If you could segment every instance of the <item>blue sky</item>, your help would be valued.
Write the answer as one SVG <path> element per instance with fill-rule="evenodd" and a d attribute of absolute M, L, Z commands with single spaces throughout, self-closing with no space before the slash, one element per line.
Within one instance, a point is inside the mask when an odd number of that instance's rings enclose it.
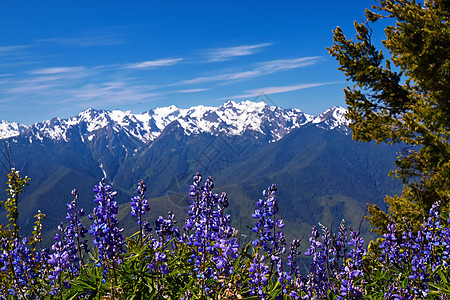
<path fill-rule="evenodd" d="M 338 65 L 325 48 L 332 45 L 332 29 L 340 25 L 348 36 L 354 35 L 353 20 L 363 20 L 364 9 L 372 5 L 373 1 L 145 1 L 19 1 L 0 1 L 0 119 L 27 124 L 58 117 L 66 118 L 77 114 L 86 108 L 130 110 L 134 112 L 147 111 L 156 107 L 174 105 L 184 108 L 196 105 L 218 106 L 229 99 L 238 101 L 255 99 L 262 91 L 278 106 L 300 108 L 306 113 L 317 114 L 334 105 L 345 106 L 343 88 L 347 85 L 344 74 L 337 70 Z"/>

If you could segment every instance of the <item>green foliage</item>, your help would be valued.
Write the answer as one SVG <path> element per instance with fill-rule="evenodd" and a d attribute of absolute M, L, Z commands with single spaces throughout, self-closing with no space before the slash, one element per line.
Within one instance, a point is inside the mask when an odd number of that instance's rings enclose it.
<path fill-rule="evenodd" d="M 433 283 L 435 282 L 430 283 L 431 290 L 430 291 L 430 295 L 444 299 L 443 295 L 447 295 L 447 300 L 450 296 L 450 267 L 448 266 L 440 266 L 434 273 L 434 275 L 439 277 L 440 281 L 440 284 Z"/>
<path fill-rule="evenodd" d="M 73 299 L 89 294 L 89 299 L 105 298 L 126 299 L 180 299 L 188 294 L 196 300 L 202 293 L 201 289 L 204 284 L 195 274 L 192 264 L 187 263 L 192 251 L 185 245 L 173 240 L 169 241 L 164 247 L 168 259 L 167 263 L 170 267 L 170 272 L 164 275 L 157 272 L 149 272 L 147 266 L 153 258 L 156 251 L 162 251 L 162 249 L 153 249 L 147 238 L 141 245 L 138 238 L 131 237 L 127 239 L 129 252 L 123 256 L 123 263 L 116 270 L 118 279 L 114 286 L 107 281 L 103 280 L 103 275 L 95 265 L 98 258 L 98 253 L 91 254 L 91 262 L 86 267 L 86 272 L 81 274 L 78 278 L 70 281 L 71 289 L 63 291 L 65 299 Z M 215 291 L 216 296 L 233 293 L 234 296 L 238 288 L 235 284 L 238 279 L 247 276 L 243 273 L 236 273 L 232 277 L 217 282 L 211 281 L 206 283 Z M 242 258 L 235 265 L 246 264 Z M 248 259 L 244 254 L 243 258 Z"/>
<path fill-rule="evenodd" d="M 442 200 L 444 209 L 449 210 L 450 194 L 450 122 L 449 61 L 450 53 L 449 2 L 442 0 L 427 0 L 422 4 L 409 0 L 379 0 L 377 6 L 373 6 L 374 11 L 366 10 L 367 21 L 360 23 L 355 22 L 356 40 L 346 38 L 341 28 L 334 30 L 334 44 L 328 51 L 339 61 L 340 69 L 355 85 L 344 90 L 348 109 L 347 115 L 353 122 L 350 126 L 353 131 L 353 138 L 360 141 L 372 141 L 390 143 L 401 143 L 406 146 L 397 159 L 397 169 L 391 174 L 402 180 L 404 187 L 403 194 L 398 197 L 386 197 L 390 212 L 386 213 L 374 205 L 370 207 L 371 223 L 378 232 L 385 232 L 388 218 L 400 223 L 405 216 L 415 224 L 416 228 L 433 203 L 438 199 Z M 382 41 L 389 53 L 388 58 L 372 44 L 370 22 L 380 22 L 381 19 L 392 19 L 396 23 L 385 28 L 386 39 Z"/>
<path fill-rule="evenodd" d="M 425 299 L 435 299 L 450 296 L 450 286 L 449 281 L 450 269 L 446 263 L 440 263 L 448 259 L 448 238 L 450 231 L 442 224 L 437 212 L 424 223 L 420 234 L 414 235 L 412 231 L 397 233 L 401 238 L 397 244 L 394 231 L 370 244 L 363 261 L 362 273 L 355 274 L 353 269 L 358 260 L 355 251 L 360 252 L 363 256 L 362 241 L 360 247 L 355 235 L 348 243 L 349 248 L 341 249 L 346 246 L 341 234 L 330 232 L 322 225 L 323 235 L 310 240 L 311 246 L 323 254 L 316 256 L 311 268 L 321 259 L 328 270 L 327 277 L 314 284 L 314 276 L 311 272 L 304 277 L 298 273 L 290 273 L 291 279 L 280 280 L 280 275 L 269 254 L 264 259 L 258 260 L 263 252 L 259 246 L 253 247 L 250 243 L 240 249 L 238 257 L 233 262 L 233 272 L 229 274 L 221 273 L 213 261 L 207 259 L 200 268 L 212 267 L 216 275 L 208 279 L 197 276 L 194 263 L 189 262 L 194 249 L 175 237 L 156 244 L 154 238 L 150 235 L 140 237 L 139 231 L 126 239 L 126 252 L 119 255 L 121 263 L 105 273 L 99 262 L 101 261 L 96 247 L 91 248 L 88 261 L 80 260 L 81 266 L 79 274 L 73 274 L 70 269 L 59 270 L 60 279 L 55 281 L 50 278 L 58 268 L 49 261 L 49 252 L 43 249 L 37 250 L 36 245 L 41 242 L 42 223 L 46 216 L 38 211 L 32 237 L 28 240 L 22 239 L 11 230 L 2 239 L 4 251 L 10 252 L 0 260 L 0 291 L 17 298 L 54 299 L 182 299 L 266 299 L 295 299 L 322 295 L 322 299 L 343 299 L 336 293 L 343 290 L 351 280 L 354 286 L 362 290 L 362 299 L 378 299 L 391 294 L 397 289 L 408 291 L 418 291 L 423 281 L 411 278 L 414 273 L 414 265 L 408 257 L 416 250 L 427 251 L 431 259 L 422 264 L 427 276 L 429 291 Z M 260 262 L 271 271 L 263 275 L 267 280 L 261 291 L 266 296 L 252 295 L 250 287 L 255 260 Z M 149 265 L 162 263 L 154 258 L 158 254 L 166 254 L 169 272 L 163 273 L 156 268 L 151 271 Z M 343 253 L 341 264 L 331 253 L 339 248 Z M 337 270 L 349 270 L 339 275 L 330 275 L 330 268 L 335 265 Z M 280 255 L 285 263 L 289 254 L 282 251 L 272 253 Z M 384 243 L 390 238 L 393 243 L 390 250 Z M 447 243 L 435 238 L 439 236 L 447 237 Z M 320 287 L 326 286 L 325 294 L 320 293 Z M 24 189 L 17 189 L 16 199 Z M 420 245 L 414 244 L 417 239 L 421 239 Z M 208 296 L 205 291 L 206 285 L 209 289 Z M 410 246 L 406 246 L 405 241 L 410 241 Z M 223 254 L 219 246 L 219 255 Z M 395 228 L 399 228 L 399 224 L 395 224 Z M 24 285 L 24 281 L 32 283 Z M 9 257 L 6 263 L 4 257 Z"/>
<path fill-rule="evenodd" d="M 32 232 L 32 236 L 29 243 L 32 245 L 32 251 L 36 251 L 36 246 L 39 242 L 39 248 L 42 249 L 42 244 L 41 246 L 42 240 L 43 221 L 46 217 L 45 213 L 44 215 L 39 209 L 38 213 L 33 217 L 36 218 L 35 225 Z"/>
<path fill-rule="evenodd" d="M 7 183 L 7 187 L 6 191 L 8 192 L 8 197 L 5 203 L 5 208 L 7 211 L 8 224 L 7 227 L 12 231 L 15 236 L 17 236 L 19 231 L 18 218 L 18 199 L 20 194 L 24 191 L 24 187 L 28 185 L 29 179 L 26 175 L 25 178 L 21 178 L 18 171 L 12 168 L 10 173 L 8 173 L 7 178 L 8 178 Z"/>

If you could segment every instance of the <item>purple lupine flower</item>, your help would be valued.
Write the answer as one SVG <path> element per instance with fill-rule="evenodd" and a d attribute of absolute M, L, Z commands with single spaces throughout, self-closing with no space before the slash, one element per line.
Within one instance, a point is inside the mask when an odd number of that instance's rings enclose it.
<path fill-rule="evenodd" d="M 337 269 L 339 265 L 341 260 L 345 261 L 347 257 L 347 249 L 346 245 L 347 239 L 347 229 L 345 225 L 345 220 L 343 219 L 342 218 L 339 228 L 337 237 L 333 236 L 332 242 L 333 244 L 331 249 L 330 249 L 334 257 L 333 262 L 335 264 L 335 268 Z"/>
<path fill-rule="evenodd" d="M 48 277 L 55 287 L 50 293 L 54 294 L 58 293 L 60 288 L 59 281 L 63 272 L 67 272 L 72 277 L 78 277 L 80 269 L 83 264 L 83 251 L 88 252 L 87 246 L 86 233 L 88 232 L 82 224 L 80 219 L 84 214 L 84 209 L 77 209 L 77 201 L 79 197 L 77 190 L 75 189 L 71 192 L 74 197 L 73 201 L 67 204 L 67 212 L 66 219 L 70 223 L 66 226 L 62 223 L 57 227 L 60 233 L 56 233 L 54 238 L 55 242 L 52 246 L 53 254 L 50 254 L 47 260 L 48 264 L 52 266 L 52 268 Z M 68 281 L 61 282 L 66 288 L 70 288 Z"/>
<path fill-rule="evenodd" d="M 387 231 L 388 232 L 383 235 L 385 240 L 383 242 L 380 246 L 382 250 L 382 254 L 379 260 L 388 264 L 392 261 L 394 261 L 397 259 L 395 258 L 399 256 L 399 250 L 397 240 L 397 231 L 396 227 L 394 223 L 389 223 L 387 227 Z"/>
<path fill-rule="evenodd" d="M 277 265 L 278 280 L 281 285 L 282 289 L 282 293 L 294 299 L 300 299 L 299 292 L 304 290 L 304 281 L 297 265 L 297 256 L 301 253 L 298 250 L 301 240 L 295 239 L 291 243 L 289 251 L 286 258 L 287 264 L 287 271 L 283 270 L 282 259 L 278 260 Z"/>
<path fill-rule="evenodd" d="M 51 267 L 50 272 L 48 278 L 54 287 L 50 292 L 51 295 L 55 295 L 60 292 L 60 281 L 63 276 L 63 273 L 67 270 L 71 271 L 75 271 L 77 276 L 79 266 L 75 263 L 78 262 L 77 252 L 76 249 L 72 248 L 73 245 L 69 245 L 66 243 L 67 239 L 61 236 L 61 234 L 57 233 L 54 238 L 55 242 L 52 246 L 53 253 L 49 257 L 47 261 Z M 62 223 L 58 226 L 58 230 L 64 233 L 64 228 Z"/>
<path fill-rule="evenodd" d="M 167 219 L 164 219 L 161 215 L 155 222 L 155 226 L 156 238 L 151 239 L 150 243 L 155 252 L 154 253 L 154 257 L 152 257 L 150 262 L 147 266 L 149 272 L 153 272 L 157 271 L 164 275 L 170 272 L 169 267 L 167 264 L 167 257 L 165 251 L 165 243 L 174 237 L 180 238 L 180 233 L 178 228 L 174 226 L 177 222 L 173 213 L 169 210 Z"/>
<path fill-rule="evenodd" d="M 350 235 L 351 239 L 349 240 L 348 245 L 353 247 L 348 251 L 348 259 L 344 259 L 344 268 L 339 270 L 340 271 L 337 277 L 340 279 L 341 283 L 338 293 L 338 299 L 362 298 L 363 294 L 363 289 L 361 286 L 361 282 L 356 286 L 356 281 L 361 279 L 364 275 L 363 264 L 363 258 L 366 254 L 364 247 L 364 241 L 359 235 L 359 231 L 355 231 L 351 230 Z"/>
<path fill-rule="evenodd" d="M 189 262 L 194 265 L 194 270 L 197 274 L 198 278 L 215 280 L 220 276 L 227 276 L 233 272 L 233 261 L 239 256 L 237 254 L 239 246 L 236 239 L 232 238 L 233 230 L 230 225 L 231 217 L 223 212 L 228 205 L 227 193 L 222 193 L 220 197 L 212 192 L 214 185 L 212 178 L 208 177 L 204 185 L 201 185 L 201 174 L 197 173 L 193 179 L 193 183 L 190 188 L 191 205 L 185 223 L 184 230 L 188 232 L 183 236 L 182 241 L 193 250 Z M 208 260 L 214 262 L 214 268 L 211 264 L 207 264 Z M 205 291 L 208 291 L 207 283 L 205 283 Z"/>
<path fill-rule="evenodd" d="M 148 211 L 150 210 L 149 204 L 146 198 L 145 194 L 146 190 L 146 186 L 144 180 L 142 180 L 138 183 L 138 187 L 136 191 L 137 195 L 131 199 L 130 206 L 131 204 L 131 214 L 133 218 L 137 218 L 137 222 L 139 226 L 139 230 L 138 241 L 142 245 L 144 239 L 151 230 L 151 228 L 148 222 L 142 220 L 142 216 Z"/>
<path fill-rule="evenodd" d="M 88 252 L 87 240 L 85 238 L 88 231 L 82 223 L 80 218 L 84 216 L 84 208 L 77 208 L 77 202 L 79 195 L 76 189 L 71 192 L 74 197 L 73 201 L 67 205 L 68 207 L 67 209 L 68 211 L 66 219 L 70 222 L 69 223 L 64 232 L 68 240 L 67 243 L 70 244 L 74 243 L 74 250 L 78 251 L 79 259 L 80 263 L 83 264 L 83 260 L 82 249 L 84 252 Z"/>
<path fill-rule="evenodd" d="M 2 237 L 0 243 L 0 271 L 6 280 L 7 284 L 9 281 L 11 284 L 9 290 L 0 291 L 0 298 L 5 299 L 25 297 L 32 299 L 40 298 L 44 291 L 43 290 L 42 281 L 45 277 L 43 270 L 39 268 L 40 265 L 46 263 L 46 257 L 39 252 L 33 251 L 27 247 L 28 239 L 26 238 L 20 240 L 17 236 L 11 240 L 5 237 Z"/>
<path fill-rule="evenodd" d="M 162 238 L 167 236 L 168 237 L 179 236 L 179 229 L 173 226 L 178 222 L 175 219 L 175 215 L 170 210 L 168 213 L 168 217 L 169 218 L 165 219 L 161 216 L 155 221 L 155 230 L 158 237 Z"/>
<path fill-rule="evenodd" d="M 436 269 L 447 264 L 450 239 L 449 229 L 445 226 L 441 225 L 439 201 L 431 206 L 428 218 L 423 223 L 419 230 L 416 233 L 413 228 L 407 224 L 407 229 L 399 232 L 397 228 L 398 224 L 388 224 L 388 231 L 380 245 L 382 252 L 380 259 L 381 266 L 383 271 L 393 272 L 398 275 L 393 284 L 390 283 L 384 297 L 391 298 L 399 297 L 403 299 L 423 298 L 427 297 L 429 290 L 429 282 L 433 281 L 436 285 L 440 280 L 440 276 L 432 276 Z M 401 281 L 403 286 L 406 282 L 408 288 L 401 287 L 400 283 Z M 408 270 L 407 274 L 403 274 L 403 270 Z"/>
<path fill-rule="evenodd" d="M 132 198 L 131 201 L 131 213 L 132 217 L 134 217 L 138 219 L 138 225 L 142 226 L 142 215 L 143 215 L 150 210 L 149 206 L 148 201 L 145 196 L 146 188 L 146 186 L 144 180 L 142 180 L 138 183 L 138 187 L 136 191 L 138 195 Z"/>
<path fill-rule="evenodd" d="M 301 281 L 300 286 L 302 290 L 306 293 L 306 297 L 315 297 L 317 298 L 326 297 L 330 291 L 337 296 L 338 299 L 361 298 L 363 291 L 361 284 L 361 277 L 364 275 L 363 270 L 363 257 L 365 256 L 364 241 L 359 236 L 359 232 L 351 231 L 351 238 L 347 244 L 352 247 L 349 251 L 346 246 L 347 236 L 347 232 L 344 221 L 342 219 L 337 236 L 329 231 L 327 227 L 319 223 L 322 230 L 322 242 L 318 241 L 319 235 L 317 228 L 313 226 L 312 236 L 309 240 L 311 244 L 310 248 L 304 254 L 312 257 L 311 269 L 305 281 Z M 359 285 L 355 284 L 359 281 Z"/>
<path fill-rule="evenodd" d="M 269 267 L 265 263 L 265 256 L 258 253 L 256 253 L 255 257 L 249 267 L 248 270 L 250 278 L 249 283 L 252 295 L 257 295 L 259 299 L 265 300 L 268 295 L 264 292 L 264 288 L 268 283 L 268 276 L 270 272 Z"/>
<path fill-rule="evenodd" d="M 124 241 L 122 234 L 123 229 L 119 228 L 119 223 L 117 219 L 118 207 L 114 199 L 116 192 L 112 192 L 110 186 L 101 181 L 93 190 L 96 194 L 94 201 L 98 206 L 94 208 L 93 213 L 90 217 L 93 221 L 93 225 L 91 225 L 89 232 L 94 237 L 93 244 L 98 249 L 99 255 L 99 260 L 97 264 L 102 266 L 105 278 L 110 268 L 114 268 L 121 263 L 121 254 L 124 253 L 123 245 Z"/>
<path fill-rule="evenodd" d="M 264 199 L 258 199 L 257 204 L 258 210 L 257 208 L 252 216 L 257 221 L 252 229 L 253 232 L 257 233 L 258 238 L 252 241 L 252 245 L 260 247 L 272 258 L 272 263 L 277 264 L 281 254 L 285 252 L 285 238 L 282 230 L 285 225 L 282 219 L 276 219 L 276 215 L 279 209 L 277 200 L 275 196 L 277 189 L 276 185 L 272 184 L 268 189 L 263 191 Z"/>
<path fill-rule="evenodd" d="M 325 252 L 326 247 L 322 243 L 317 240 L 319 238 L 319 234 L 316 226 L 314 226 L 312 230 L 312 235 L 310 239 L 311 246 L 306 250 L 305 255 L 308 256 L 312 256 L 312 261 L 310 271 L 307 276 L 306 280 L 306 292 L 309 297 L 313 297 L 314 294 L 318 298 L 325 296 L 328 291 L 330 287 L 330 283 L 328 279 L 329 274 L 329 270 L 327 267 L 327 255 Z"/>

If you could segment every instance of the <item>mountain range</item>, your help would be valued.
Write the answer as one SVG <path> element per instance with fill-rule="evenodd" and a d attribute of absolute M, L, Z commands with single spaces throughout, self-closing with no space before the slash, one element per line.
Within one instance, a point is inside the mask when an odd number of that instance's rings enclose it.
<path fill-rule="evenodd" d="M 46 226 L 50 232 L 65 216 L 66 203 L 71 201 L 70 189 L 77 188 L 80 193 L 79 205 L 89 211 L 93 206 L 92 186 L 103 178 L 118 191 L 117 201 L 123 205 L 123 224 L 132 224 L 127 206 L 139 180 L 144 179 L 148 186 L 147 196 L 152 199 L 149 221 L 171 209 L 183 220 L 189 203 L 187 195 L 191 178 L 198 170 L 205 176 L 214 176 L 217 193 L 224 191 L 230 195 L 230 210 L 236 226 L 252 225 L 251 214 L 263 189 L 274 182 L 279 188 L 280 212 L 291 229 L 287 235 L 306 234 L 316 222 L 338 224 L 344 216 L 350 225 L 357 226 L 364 213 L 365 203 L 370 202 L 383 206 L 383 196 L 400 191 L 400 184 L 387 177 L 388 170 L 393 170 L 397 147 L 353 142 L 343 107 L 334 107 L 317 116 L 308 115 L 297 109 L 286 109 L 268 105 L 264 102 L 244 101 L 240 103 L 229 101 L 218 107 L 197 106 L 186 109 L 169 106 L 135 114 L 128 111 L 87 109 L 74 117 L 63 119 L 57 118 L 27 126 L 0 120 L 0 139 L 9 144 L 16 167 L 31 178 L 30 186 L 22 196 L 19 206 L 20 222 L 24 231 L 29 233 L 34 221 L 32 217 L 39 208 L 47 215 Z M 5 212 L 1 211 L 0 216 L 5 220 Z"/>
<path fill-rule="evenodd" d="M 88 109 L 74 117 L 66 119 L 55 118 L 29 126 L 0 120 L 0 140 L 18 136 L 27 136 L 34 140 L 40 140 L 49 139 L 68 142 L 72 136 L 74 129 L 78 129 L 79 135 L 82 141 L 91 141 L 100 129 L 109 128 L 116 132 L 123 132 L 129 137 L 142 143 L 147 144 L 158 138 L 167 126 L 175 122 L 184 129 L 184 134 L 188 135 L 204 133 L 215 135 L 242 135 L 249 133 L 256 137 L 262 137 L 271 142 L 277 141 L 294 129 L 308 124 L 312 124 L 325 129 L 332 129 L 339 128 L 347 132 L 348 121 L 344 117 L 345 109 L 341 107 L 334 107 L 317 116 L 308 115 L 297 109 L 285 109 L 273 106 L 269 106 L 264 102 L 244 101 L 240 103 L 229 101 L 218 107 L 209 107 L 201 105 L 185 109 L 180 109 L 173 105 L 167 107 L 157 108 L 144 113 L 134 114 L 128 111 L 115 110 L 111 111 Z"/>

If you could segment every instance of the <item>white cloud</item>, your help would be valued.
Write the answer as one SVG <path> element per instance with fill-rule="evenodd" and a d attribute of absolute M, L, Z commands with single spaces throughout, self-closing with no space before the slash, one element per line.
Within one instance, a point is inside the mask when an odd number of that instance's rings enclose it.
<path fill-rule="evenodd" d="M 30 65 L 35 64 L 40 62 L 40 57 L 34 54 L 32 50 L 33 45 L 12 45 L 10 46 L 0 46 L 0 68 L 5 69 L 10 68 L 10 70 L 13 70 L 20 66 L 25 66 L 29 67 Z"/>
<path fill-rule="evenodd" d="M 10 94 L 26 94 L 30 96 L 35 96 L 53 94 L 59 94 L 63 95 L 67 90 L 67 88 L 71 89 L 75 85 L 85 78 L 98 73 L 85 67 L 79 66 L 81 67 L 60 67 L 42 68 L 28 71 L 19 78 L 15 77 L 8 81 L 10 85 L 5 91 Z"/>
<path fill-rule="evenodd" d="M 266 94 L 266 95 L 282 93 L 311 88 L 317 87 L 325 85 L 337 84 L 342 82 L 324 82 L 322 83 L 307 83 L 287 86 L 283 86 L 267 87 L 249 90 L 245 91 L 244 94 L 237 95 L 226 97 L 220 98 L 221 100 L 226 99 L 252 98 L 261 94 Z"/>
<path fill-rule="evenodd" d="M 266 94 L 274 94 L 288 92 L 293 91 L 310 88 L 326 85 L 331 84 L 333 84 L 333 82 L 329 83 L 308 83 L 296 85 L 288 86 L 284 86 L 268 87 L 261 89 L 254 89 L 249 91 L 249 92 L 254 94 L 258 94 L 262 92 Z"/>
<path fill-rule="evenodd" d="M 71 73 L 85 71 L 86 69 L 87 68 L 80 66 L 82 67 L 56 67 L 39 69 L 31 71 L 30 72 L 31 74 L 38 75 L 48 75 L 52 74 Z"/>
<path fill-rule="evenodd" d="M 122 44 L 124 43 L 124 41 L 115 37 L 104 35 L 100 35 L 98 36 L 89 36 L 69 38 L 54 38 L 40 39 L 35 42 L 40 43 L 56 43 L 74 47 L 82 47 L 105 46 L 112 46 Z"/>
<path fill-rule="evenodd" d="M 217 62 L 226 61 L 231 59 L 235 57 L 251 55 L 259 52 L 263 48 L 272 45 L 272 43 L 263 43 L 261 44 L 249 45 L 245 45 L 233 47 L 221 48 L 213 49 L 206 51 L 206 55 L 207 61 L 212 62 Z"/>
<path fill-rule="evenodd" d="M 315 64 L 319 62 L 320 56 L 315 56 L 313 57 L 305 57 L 292 59 L 276 60 L 259 63 L 254 69 L 247 71 L 238 72 L 215 75 L 211 76 L 199 77 L 192 79 L 182 81 L 178 83 L 183 85 L 188 84 L 194 84 L 210 82 L 221 81 L 228 81 L 248 79 L 252 78 L 289 70 L 307 66 Z"/>
<path fill-rule="evenodd" d="M 149 92 L 143 88 L 131 85 L 127 82 L 117 81 L 109 82 L 97 84 L 87 84 L 77 89 L 72 90 L 70 92 L 72 100 L 82 102 L 85 104 L 89 103 L 97 106 L 97 104 L 105 106 L 105 105 L 127 103 L 134 103 L 141 100 L 150 99 L 150 98 L 160 96 L 160 93 L 153 92 Z"/>
<path fill-rule="evenodd" d="M 0 49 L 0 56 L 3 55 L 8 55 L 13 53 L 19 50 L 24 50 L 22 49 L 30 48 L 30 46 L 26 45 L 15 45 L 13 46 L 1 46 Z"/>
<path fill-rule="evenodd" d="M 55 82 L 59 81 L 59 85 L 65 85 L 70 84 L 72 80 L 88 77 L 98 73 L 97 71 L 86 68 L 87 67 L 61 67 L 43 68 L 30 71 L 28 73 L 32 75 L 32 76 L 22 80 L 18 81 L 18 83 L 24 84 L 48 82 Z"/>
<path fill-rule="evenodd" d="M 219 81 L 227 81 L 243 79 L 255 77 L 262 75 L 259 72 L 255 71 L 243 71 L 245 72 L 240 72 L 224 74 L 217 75 L 213 76 L 199 77 L 193 79 L 181 81 L 180 84 L 186 85 L 189 84 L 194 84 L 210 82 Z"/>
<path fill-rule="evenodd" d="M 321 57 L 319 56 L 313 56 L 311 57 L 306 57 L 291 59 L 276 60 L 264 62 L 260 63 L 258 68 L 256 69 L 263 73 L 269 73 L 267 74 L 283 71 L 294 69 L 311 65 L 318 63 Z"/>
<path fill-rule="evenodd" d="M 34 94 L 38 92 L 40 93 L 51 90 L 55 87 L 57 87 L 55 85 L 47 84 L 41 84 L 37 85 L 33 84 L 28 84 L 30 85 L 24 85 L 13 87 L 6 89 L 8 93 L 13 94 Z"/>
<path fill-rule="evenodd" d="M 163 59 L 151 61 L 147 61 L 129 64 L 124 66 L 124 68 L 137 69 L 141 69 L 157 67 L 168 66 L 174 65 L 178 63 L 184 59 L 182 58 L 175 58 L 173 59 Z"/>
<path fill-rule="evenodd" d="M 209 88 L 198 88 L 196 89 L 190 89 L 180 90 L 172 91 L 169 93 L 193 93 L 205 91 L 210 90 Z"/>

